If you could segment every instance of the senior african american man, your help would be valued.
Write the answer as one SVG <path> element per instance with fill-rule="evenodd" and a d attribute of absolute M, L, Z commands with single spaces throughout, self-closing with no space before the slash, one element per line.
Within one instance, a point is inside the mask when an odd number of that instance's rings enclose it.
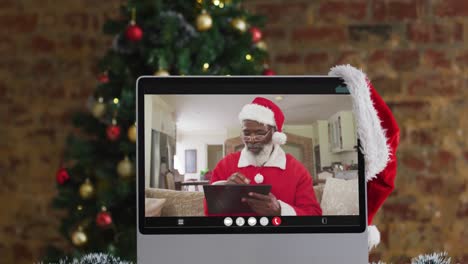
<path fill-rule="evenodd" d="M 253 215 L 272 216 L 292 216 L 296 215 L 300 216 L 321 215 L 322 211 L 316 199 L 313 187 L 312 177 L 304 166 L 290 154 L 286 154 L 281 147 L 286 141 L 286 136 L 282 131 L 284 120 L 284 114 L 276 104 L 265 98 L 257 97 L 251 103 L 244 106 L 239 114 L 239 119 L 241 123 L 241 135 L 244 145 L 243 150 L 228 155 L 219 162 L 213 171 L 210 184 L 266 184 L 272 186 L 271 191 L 268 195 L 250 192 L 248 197 L 242 198 L 242 202 L 247 203 L 254 213 Z M 209 215 L 207 208 L 205 200 L 205 214 Z"/>

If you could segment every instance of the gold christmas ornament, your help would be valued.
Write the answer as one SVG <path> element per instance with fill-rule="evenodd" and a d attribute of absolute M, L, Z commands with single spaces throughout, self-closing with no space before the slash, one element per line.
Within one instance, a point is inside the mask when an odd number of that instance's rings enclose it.
<path fill-rule="evenodd" d="M 205 31 L 209 30 L 212 26 L 213 20 L 212 22 L 212 18 L 204 9 L 201 14 L 196 18 L 196 26 L 197 30 L 201 31 Z"/>
<path fill-rule="evenodd" d="M 122 178 L 127 178 L 131 177 L 134 173 L 133 163 L 129 160 L 128 156 L 127 156 L 117 164 L 117 171 L 118 175 Z"/>
<path fill-rule="evenodd" d="M 106 108 L 105 104 L 103 103 L 103 99 L 101 96 L 96 103 L 94 105 L 92 109 L 92 113 L 95 118 L 101 118 L 105 112 Z"/>
<path fill-rule="evenodd" d="M 154 73 L 154 75 L 159 76 L 168 76 L 170 75 L 169 72 L 163 69 L 161 69 L 157 71 Z"/>
<path fill-rule="evenodd" d="M 265 51 L 267 50 L 267 46 L 265 42 L 263 41 L 258 41 L 260 42 L 256 43 L 256 47 L 260 49 Z"/>
<path fill-rule="evenodd" d="M 87 200 L 85 199 L 90 199 L 94 194 L 94 187 L 90 181 L 89 179 L 85 179 L 87 180 L 82 184 L 81 185 L 79 189 L 79 193 L 81 198 Z"/>
<path fill-rule="evenodd" d="M 83 231 L 81 226 L 79 226 L 77 230 L 72 233 L 71 237 L 72 243 L 76 246 L 82 246 L 86 244 L 87 242 L 87 236 Z"/>
<path fill-rule="evenodd" d="M 245 32 L 247 29 L 247 24 L 245 20 L 241 18 L 236 18 L 231 21 L 231 26 L 237 30 L 241 32 Z"/>
<path fill-rule="evenodd" d="M 133 124 L 133 125 L 129 127 L 128 132 L 128 137 L 131 142 L 135 143 L 136 141 L 137 135 L 137 131 L 136 124 Z"/>

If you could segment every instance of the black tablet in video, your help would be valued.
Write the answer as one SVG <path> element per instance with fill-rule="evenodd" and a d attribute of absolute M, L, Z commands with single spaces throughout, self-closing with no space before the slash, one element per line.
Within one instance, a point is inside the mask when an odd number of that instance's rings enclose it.
<path fill-rule="evenodd" d="M 254 213 L 253 212 L 246 202 L 242 202 L 242 198 L 248 198 L 248 193 L 252 192 L 267 195 L 271 192 L 271 185 L 260 185 L 238 184 L 228 184 L 226 185 L 204 185 L 203 187 L 209 214 L 220 214 L 224 215 L 239 214 L 247 213 L 246 214 Z"/>

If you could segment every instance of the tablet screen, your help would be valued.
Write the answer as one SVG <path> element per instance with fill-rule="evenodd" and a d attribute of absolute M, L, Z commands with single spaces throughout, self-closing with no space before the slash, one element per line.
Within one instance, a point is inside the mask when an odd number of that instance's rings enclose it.
<path fill-rule="evenodd" d="M 207 214 L 214 216 L 231 216 L 235 214 L 240 216 L 244 216 L 256 213 L 254 209 L 249 205 L 247 201 L 252 193 L 255 193 L 263 195 L 268 195 L 271 190 L 271 185 L 232 184 L 214 185 L 208 185 L 203 185 L 203 192 L 206 200 L 205 206 Z"/>
<path fill-rule="evenodd" d="M 364 230 L 365 226 L 363 159 L 360 152 L 352 99 L 345 85 L 340 79 L 308 77 L 246 78 L 158 78 L 149 77 L 138 79 L 138 191 L 140 230 L 146 233 L 214 233 L 329 232 L 357 232 Z"/>

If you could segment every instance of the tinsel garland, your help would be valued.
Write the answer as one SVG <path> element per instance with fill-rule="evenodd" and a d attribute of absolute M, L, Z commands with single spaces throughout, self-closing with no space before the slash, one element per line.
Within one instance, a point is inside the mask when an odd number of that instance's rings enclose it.
<path fill-rule="evenodd" d="M 80 258 L 72 258 L 74 259 L 66 258 L 62 259 L 56 264 L 133 264 L 133 262 L 124 261 L 117 257 L 108 254 L 98 253 L 92 253 L 83 256 Z M 38 263 L 41 264 L 47 264 L 45 263 Z"/>
<path fill-rule="evenodd" d="M 78 259 L 74 258 L 75 259 L 70 259 L 66 258 L 59 261 L 58 264 L 133 264 L 132 262 L 128 262 L 120 259 L 120 258 L 112 256 L 107 254 L 97 253 L 93 253 L 84 256 Z M 441 253 L 436 253 L 420 255 L 416 257 L 411 260 L 411 264 L 451 264 L 451 258 L 447 256 L 447 252 L 439 252 Z M 387 264 L 384 262 L 379 262 L 375 262 L 370 264 Z M 45 264 L 44 262 L 40 264 Z"/>
<path fill-rule="evenodd" d="M 450 264 L 451 262 L 451 258 L 447 256 L 447 252 L 438 252 L 440 253 L 436 253 L 420 255 L 418 257 L 412 258 L 411 263 L 412 264 Z M 374 262 L 369 264 L 387 264 L 387 263 L 379 261 L 378 263 Z"/>
<path fill-rule="evenodd" d="M 423 255 L 421 255 L 417 257 L 412 259 L 412 264 L 450 264 L 451 262 L 451 258 L 447 256 L 447 252 L 443 252 L 439 253 L 435 253 Z"/>

